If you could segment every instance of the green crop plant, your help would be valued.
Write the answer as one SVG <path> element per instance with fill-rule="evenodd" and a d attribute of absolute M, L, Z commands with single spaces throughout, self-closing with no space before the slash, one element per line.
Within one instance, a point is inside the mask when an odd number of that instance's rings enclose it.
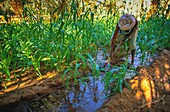
<path fill-rule="evenodd" d="M 79 80 L 77 79 L 81 77 L 79 76 L 83 74 L 80 72 L 80 69 L 85 69 L 83 70 L 87 69 L 87 63 L 86 65 L 87 61 L 85 57 L 86 56 L 81 55 L 77 55 L 76 58 L 76 60 L 71 62 L 70 65 L 68 65 L 67 69 L 65 69 L 62 75 L 62 78 L 63 80 L 66 79 L 66 84 L 65 82 L 67 89 L 69 86 L 69 79 L 73 78 L 75 84 L 76 84 L 83 81 L 85 79 L 86 81 L 87 77 L 86 76 L 81 76 L 85 78 L 81 79 L 79 79 Z"/>
<path fill-rule="evenodd" d="M 78 78 L 78 76 L 80 75 L 80 72 L 78 71 L 80 67 L 81 64 L 76 62 L 75 66 L 70 66 L 64 71 L 64 73 L 62 74 L 62 79 L 64 80 L 65 77 L 66 77 L 66 83 L 65 84 L 67 88 L 69 87 L 69 80 L 70 80 L 70 78 L 73 78 L 74 82 L 76 84 L 78 83 L 78 79 L 77 78 Z M 68 74 L 68 75 L 67 74 Z M 67 76 L 66 76 L 67 75 Z"/>
<path fill-rule="evenodd" d="M 113 67 L 107 72 L 106 73 L 105 77 L 103 78 L 103 82 L 104 80 L 106 90 L 110 90 L 113 94 L 117 92 L 122 92 L 123 86 L 124 85 L 128 87 L 129 89 L 130 87 L 127 83 L 125 77 L 128 70 L 128 61 L 125 62 L 119 66 L 115 66 Z"/>
<path fill-rule="evenodd" d="M 97 64 L 95 59 L 89 54 L 87 54 L 88 58 L 87 61 L 88 65 L 91 70 L 91 71 L 94 76 L 99 77 L 100 75 L 100 69 L 98 64 Z"/>
<path fill-rule="evenodd" d="M 165 48 L 168 47 L 169 44 L 168 43 L 170 35 L 169 31 L 168 30 L 168 26 L 170 23 L 170 22 L 168 19 L 164 24 L 163 18 L 160 18 L 156 17 L 158 18 L 153 18 L 146 22 L 142 24 L 140 24 L 139 29 L 140 27 L 137 40 L 137 44 L 139 47 L 139 53 L 141 56 L 142 63 L 143 62 L 145 62 L 148 57 L 149 56 L 153 56 L 160 51 L 160 50 Z"/>
<path fill-rule="evenodd" d="M 18 74 L 10 74 L 16 70 L 21 69 L 20 75 L 25 71 L 34 70 L 38 76 L 44 75 L 40 72 L 44 70 L 46 71 L 55 70 L 60 72 L 64 71 L 63 76 L 67 76 L 67 86 L 70 78 L 73 77 L 75 83 L 82 80 L 77 79 L 80 75 L 79 69 L 89 67 L 91 71 L 94 76 L 99 77 L 100 73 L 99 65 L 97 64 L 95 59 L 98 49 L 103 50 L 105 54 L 109 53 L 110 47 L 110 42 L 112 34 L 120 16 L 118 12 L 118 8 L 113 6 L 114 2 L 110 1 L 93 6 L 93 1 L 89 1 L 89 6 L 86 1 L 69 0 L 63 4 L 55 1 L 41 1 L 42 3 L 40 6 L 38 2 L 34 2 L 33 1 L 34 5 L 25 4 L 23 11 L 22 18 L 20 23 L 13 22 L 9 24 L 0 25 L 0 81 L 6 81 L 10 80 L 10 76 L 14 75 L 18 76 Z M 137 40 L 138 50 L 139 55 L 141 55 L 141 60 L 144 62 L 147 56 L 154 55 L 157 49 L 167 47 L 169 46 L 170 39 L 169 38 L 169 21 L 164 18 L 160 17 L 155 17 L 139 25 L 139 32 Z M 125 63 L 119 73 L 116 73 L 113 78 L 113 71 L 106 73 L 106 78 L 104 78 L 107 88 L 114 79 L 115 83 L 117 81 L 115 91 L 121 91 L 120 89 L 125 80 L 123 78 L 128 66 Z M 47 13 L 43 12 L 41 5 L 47 7 Z M 101 8 L 106 8 L 106 10 L 99 9 Z M 33 6 L 39 6 L 34 9 Z M 70 72 L 72 74 L 65 75 Z M 49 20 L 45 20 L 48 18 L 49 16 Z"/>

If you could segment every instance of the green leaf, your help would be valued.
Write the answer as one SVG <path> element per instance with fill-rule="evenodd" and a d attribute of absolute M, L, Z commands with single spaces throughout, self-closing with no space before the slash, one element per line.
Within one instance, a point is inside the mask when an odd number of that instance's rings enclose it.
<path fill-rule="evenodd" d="M 51 58 L 44 58 L 40 61 L 44 61 L 51 60 Z"/>
<path fill-rule="evenodd" d="M 62 79 L 64 79 L 65 75 L 71 70 L 73 69 L 69 68 L 67 69 L 66 69 L 62 75 Z"/>
<path fill-rule="evenodd" d="M 81 64 L 80 64 L 76 62 L 76 66 L 75 70 L 79 70 L 77 69 L 79 68 Z"/>
<path fill-rule="evenodd" d="M 100 71 L 99 65 L 97 63 L 96 66 L 96 71 Z"/>
<path fill-rule="evenodd" d="M 123 93 L 122 92 L 122 90 L 123 80 L 122 78 L 119 82 L 119 92 Z"/>
<path fill-rule="evenodd" d="M 120 77 L 120 74 L 113 74 L 113 78 L 115 79 Z"/>
<path fill-rule="evenodd" d="M 131 88 L 129 84 L 125 81 L 124 81 L 127 88 L 131 90 Z"/>

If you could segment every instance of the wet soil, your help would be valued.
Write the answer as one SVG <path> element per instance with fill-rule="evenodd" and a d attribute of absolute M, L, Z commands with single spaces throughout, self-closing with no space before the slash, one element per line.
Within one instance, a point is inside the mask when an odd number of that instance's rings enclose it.
<path fill-rule="evenodd" d="M 7 89 L 0 89 L 0 110 L 4 112 L 48 112 L 46 111 L 69 112 L 92 112 L 96 111 L 103 112 L 122 112 L 137 111 L 144 112 L 148 111 L 155 112 L 153 111 L 166 112 L 170 112 L 170 65 L 170 49 L 165 49 L 158 55 L 156 57 L 152 63 L 148 66 L 137 67 L 140 64 L 136 61 L 135 66 L 138 68 L 138 74 L 131 79 L 129 78 L 126 80 L 132 89 L 124 88 L 122 93 L 117 93 L 110 97 L 106 98 L 108 94 L 104 89 L 104 83 L 102 79 L 105 74 L 101 73 L 99 79 L 91 75 L 89 70 L 83 70 L 79 71 L 82 73 L 80 80 L 85 76 L 89 78 L 84 78 L 83 83 L 78 83 L 76 84 L 72 82 L 69 89 L 62 85 L 66 82 L 61 79 L 61 74 L 54 71 L 44 73 L 42 77 L 35 77 L 34 71 L 30 71 L 24 74 L 21 74 L 22 78 L 17 77 L 13 77 L 11 82 L 6 82 Z M 99 62 L 104 63 L 104 59 Z M 138 58 L 134 59 L 138 60 Z M 2 84 L 3 86 L 6 84 Z"/>
<path fill-rule="evenodd" d="M 126 88 L 123 89 L 122 93 L 118 93 L 110 97 L 102 106 L 102 107 L 97 110 L 97 112 L 170 112 L 170 50 L 163 50 L 149 66 L 145 67 L 139 67 L 138 70 L 139 73 L 135 77 L 128 81 L 132 89 L 131 90 Z"/>

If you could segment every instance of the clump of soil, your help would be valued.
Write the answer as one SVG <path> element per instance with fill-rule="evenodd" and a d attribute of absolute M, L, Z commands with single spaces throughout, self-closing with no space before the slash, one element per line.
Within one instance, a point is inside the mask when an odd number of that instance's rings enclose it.
<path fill-rule="evenodd" d="M 150 65 L 151 66 L 145 67 L 139 67 L 138 70 L 139 74 L 132 79 L 127 81 L 128 82 L 132 89 L 131 90 L 126 88 L 123 89 L 122 93 L 118 93 L 110 97 L 102 106 L 102 107 L 97 110 L 99 112 L 124 112 L 137 111 L 144 112 L 149 111 L 153 112 L 157 111 L 162 112 L 169 112 L 170 110 L 170 50 L 164 49 Z"/>

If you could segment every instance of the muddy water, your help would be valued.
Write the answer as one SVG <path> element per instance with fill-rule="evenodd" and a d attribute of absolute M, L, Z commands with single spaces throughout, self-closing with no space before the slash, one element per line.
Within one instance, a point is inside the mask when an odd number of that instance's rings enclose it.
<path fill-rule="evenodd" d="M 56 91 L 47 94 L 41 95 L 38 96 L 38 97 L 31 100 L 23 100 L 11 105 L 0 107 L 0 112 L 77 112 L 94 112 L 99 108 L 100 108 L 106 99 L 107 95 L 106 91 L 104 89 L 105 84 L 104 83 L 102 80 L 105 74 L 103 73 L 102 72 L 99 78 L 97 78 L 88 74 L 88 79 L 82 82 L 84 82 L 85 83 L 80 83 L 75 85 L 73 82 L 72 86 L 73 85 L 70 89 L 65 88 L 59 89 L 56 88 Z M 102 66 L 106 60 L 103 55 L 104 54 L 103 51 L 99 51 L 97 55 L 96 62 L 100 65 Z M 140 57 L 136 55 L 134 67 L 135 66 L 136 67 L 140 65 Z M 131 70 L 127 72 L 127 74 L 126 78 L 130 78 L 134 76 L 134 71 Z"/>
<path fill-rule="evenodd" d="M 102 78 L 103 74 L 100 74 L 102 75 L 98 78 L 94 78 L 94 77 L 89 75 L 89 79 L 84 82 L 84 84 L 79 84 L 75 85 L 69 89 L 63 89 L 57 90 L 56 88 L 56 91 L 48 94 L 43 95 L 31 100 L 24 100 L 19 102 L 12 105 L 8 105 L 8 106 L 2 108 L 1 106 L 0 111 L 1 112 L 68 112 L 72 111 L 83 112 L 93 112 L 100 107 L 103 103 L 105 99 L 106 95 L 104 89 L 104 83 L 102 82 Z"/>

